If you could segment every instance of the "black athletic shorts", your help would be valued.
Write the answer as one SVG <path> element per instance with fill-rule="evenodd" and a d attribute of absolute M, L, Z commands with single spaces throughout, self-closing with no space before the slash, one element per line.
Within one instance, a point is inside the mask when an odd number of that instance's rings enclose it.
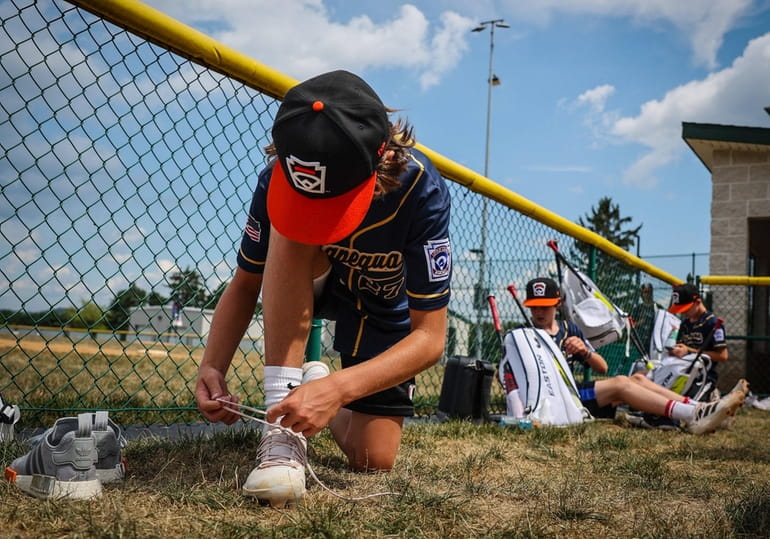
<path fill-rule="evenodd" d="M 596 399 L 595 390 L 595 381 L 578 383 L 577 385 L 581 401 L 585 408 L 591 413 L 594 418 L 609 419 L 614 419 L 616 411 L 616 407 L 612 406 L 611 404 L 600 407 Z"/>
<path fill-rule="evenodd" d="M 367 414 L 385 416 L 402 416 L 406 417 L 414 415 L 414 407 L 412 399 L 415 388 L 415 378 L 393 387 L 351 402 L 343 407 L 353 411 Z M 341 358 L 342 367 L 346 368 L 366 361 L 365 359 L 343 354 Z"/>
<path fill-rule="evenodd" d="M 347 404 L 345 408 L 361 413 L 384 416 L 402 416 L 406 417 L 414 415 L 414 407 L 412 399 L 415 388 L 415 378 L 401 384 Z M 327 274 L 323 279 L 321 293 L 314 300 L 314 310 L 313 317 L 329 320 L 336 320 L 337 299 L 333 293 L 334 278 Z M 346 368 L 364 362 L 368 358 L 360 358 L 345 354 L 341 354 L 342 367 Z"/>

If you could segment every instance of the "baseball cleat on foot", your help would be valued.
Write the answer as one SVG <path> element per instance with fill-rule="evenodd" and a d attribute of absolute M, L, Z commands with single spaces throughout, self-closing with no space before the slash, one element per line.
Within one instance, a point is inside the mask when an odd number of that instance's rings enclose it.
<path fill-rule="evenodd" d="M 257 456 L 258 464 L 250 473 L 243 486 L 243 495 L 257 498 L 260 503 L 266 503 L 275 508 L 283 508 L 287 506 L 294 506 L 305 497 L 305 469 L 307 441 L 301 434 L 290 433 L 278 427 L 272 427 L 264 436 L 258 448 Z"/>
<path fill-rule="evenodd" d="M 745 394 L 741 391 L 736 391 L 727 395 L 718 401 L 710 402 L 701 402 L 697 404 L 693 420 L 687 422 L 686 430 L 693 434 L 705 434 L 714 432 L 727 418 L 733 416 L 745 400 Z"/>
<path fill-rule="evenodd" d="M 743 378 L 739 380 L 731 391 L 730 394 L 738 392 L 742 392 L 745 395 L 747 395 L 749 391 L 749 383 Z"/>

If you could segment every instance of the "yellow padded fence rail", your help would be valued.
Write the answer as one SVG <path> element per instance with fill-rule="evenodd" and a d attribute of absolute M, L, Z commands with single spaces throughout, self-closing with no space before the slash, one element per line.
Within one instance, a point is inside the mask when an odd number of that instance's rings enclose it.
<path fill-rule="evenodd" d="M 229 76 L 273 97 L 281 98 L 297 81 L 249 58 L 229 47 L 137 0 L 116 0 L 108 2 L 97 0 L 67 0 L 72 3 L 161 46 L 199 63 L 204 66 Z M 428 155 L 445 177 L 463 185 L 469 189 L 543 223 L 550 227 L 596 247 L 611 256 L 668 283 L 677 283 L 681 280 L 642 260 L 598 235 L 538 205 L 485 177 L 418 143 L 417 147 Z"/>

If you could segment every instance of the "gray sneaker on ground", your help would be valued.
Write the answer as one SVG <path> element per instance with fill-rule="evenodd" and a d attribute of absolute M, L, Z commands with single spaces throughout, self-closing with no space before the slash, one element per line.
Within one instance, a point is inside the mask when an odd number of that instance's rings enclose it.
<path fill-rule="evenodd" d="M 243 486 L 243 495 L 256 497 L 260 502 L 266 503 L 276 508 L 296 505 L 305 496 L 305 470 L 307 442 L 303 435 L 292 433 L 277 427 L 272 427 L 264 434 L 257 451 L 258 464 L 250 473 Z"/>
<path fill-rule="evenodd" d="M 126 446 L 126 440 L 122 435 L 120 427 L 108 418 L 108 411 L 98 411 L 92 414 L 93 421 L 92 431 L 96 444 L 98 456 L 98 461 L 96 465 L 96 473 L 101 482 L 105 484 L 123 481 L 125 474 L 125 460 L 122 456 L 121 450 Z"/>
<path fill-rule="evenodd" d="M 98 497 L 102 491 L 101 483 L 96 474 L 96 465 L 98 458 L 95 438 L 92 434 L 92 421 L 91 414 L 81 414 L 76 418 L 64 418 L 57 420 L 53 427 L 44 434 L 39 442 L 25 455 L 14 460 L 5 470 L 5 478 L 28 494 L 42 499 L 57 498 L 69 498 L 80 499 Z"/>
<path fill-rule="evenodd" d="M 122 456 L 122 449 L 128 444 L 122 434 L 121 428 L 110 419 L 108 411 L 99 411 L 92 413 L 84 413 L 79 415 L 90 417 L 92 427 L 92 434 L 96 444 L 98 459 L 96 466 L 96 474 L 100 481 L 105 484 L 123 481 L 125 473 L 125 460 Z M 79 417 L 60 418 L 57 423 L 71 430 L 76 430 Z M 46 432 L 30 439 L 28 443 L 34 447 L 50 434 L 52 429 L 48 429 Z"/>
<path fill-rule="evenodd" d="M 0 395 L 0 442 L 5 441 L 9 441 L 14 439 L 14 425 L 20 420 L 20 410 L 18 405 L 10 405 L 4 402 Z"/>

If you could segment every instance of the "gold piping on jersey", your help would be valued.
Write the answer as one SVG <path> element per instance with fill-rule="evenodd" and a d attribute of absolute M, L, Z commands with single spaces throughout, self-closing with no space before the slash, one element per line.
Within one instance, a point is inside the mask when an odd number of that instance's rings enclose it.
<path fill-rule="evenodd" d="M 242 258 L 250 263 L 251 263 L 258 266 L 263 266 L 265 265 L 265 261 L 261 261 L 261 262 L 250 258 L 246 256 L 243 252 L 241 248 L 239 248 L 239 253 Z"/>
<path fill-rule="evenodd" d="M 359 326 L 356 337 L 353 350 L 352 356 L 357 357 L 360 343 L 362 338 L 365 321 L 368 317 L 368 315 L 363 315 L 360 319 Z"/>
<path fill-rule="evenodd" d="M 418 294 L 412 293 L 407 290 L 405 292 L 407 296 L 418 299 L 431 299 L 441 297 L 449 293 L 451 290 L 447 289 L 437 294 Z"/>
<path fill-rule="evenodd" d="M 395 211 L 391 215 L 380 221 L 360 230 L 356 233 L 350 236 L 349 242 L 349 246 L 352 250 L 354 241 L 357 237 L 370 230 L 378 227 L 394 218 L 418 183 L 422 179 L 424 172 L 424 165 L 414 158 L 414 156 L 410 154 L 410 159 L 418 165 L 419 171 L 415 180 L 402 198 Z"/>

